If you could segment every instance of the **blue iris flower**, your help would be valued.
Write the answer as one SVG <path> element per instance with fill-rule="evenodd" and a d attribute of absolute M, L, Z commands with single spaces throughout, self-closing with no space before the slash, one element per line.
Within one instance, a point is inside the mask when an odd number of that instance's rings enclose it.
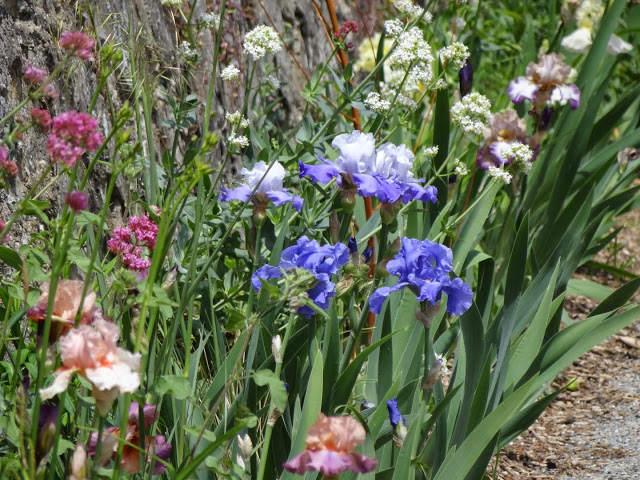
<path fill-rule="evenodd" d="M 299 162 L 300 177 L 309 176 L 312 182 L 328 183 L 334 177 L 342 189 L 357 189 L 359 195 L 366 197 L 377 196 L 381 202 L 392 203 L 401 199 L 405 204 L 413 200 L 436 203 L 437 199 L 437 189 L 432 186 L 423 187 L 420 183 L 424 180 L 414 178 L 411 171 L 414 159 L 413 153 L 403 145 L 396 146 L 388 142 L 376 149 L 374 136 L 369 133 L 362 133 L 356 130 L 349 134 L 341 134 L 334 138 L 331 146 L 340 152 L 335 162 L 319 157 L 322 164 L 312 165 Z"/>
<path fill-rule="evenodd" d="M 344 244 L 328 245 L 320 246 L 316 240 L 309 240 L 305 235 L 298 239 L 297 244 L 287 248 L 282 252 L 281 259 L 278 266 L 264 265 L 257 270 L 252 277 L 252 285 L 258 291 L 262 286 L 261 279 L 281 278 L 284 271 L 300 268 L 308 271 L 318 280 L 307 292 L 310 299 L 320 308 L 327 310 L 329 306 L 329 300 L 335 296 L 335 285 L 331 280 L 331 276 L 337 273 L 340 267 L 346 264 L 349 260 L 349 250 Z M 302 314 L 309 318 L 317 313 L 309 306 L 301 306 L 296 313 Z"/>
<path fill-rule="evenodd" d="M 447 295 L 447 311 L 454 315 L 461 315 L 471 307 L 473 293 L 470 286 L 459 278 L 450 279 L 449 274 L 453 269 L 452 253 L 449 248 L 426 239 L 421 241 L 416 239 L 403 238 L 401 248 L 392 261 L 388 262 L 387 269 L 390 274 L 398 277 L 398 282 L 392 287 L 379 287 L 369 299 L 370 308 L 373 313 L 379 314 L 385 301 L 389 294 L 407 287 L 411 289 L 417 296 L 419 301 L 426 301 L 433 305 L 440 301 L 443 293 Z"/>
<path fill-rule="evenodd" d="M 389 419 L 392 426 L 395 430 L 396 426 L 401 422 L 406 425 L 405 419 L 400 412 L 398 406 L 396 397 L 386 401 L 389 414 Z"/>

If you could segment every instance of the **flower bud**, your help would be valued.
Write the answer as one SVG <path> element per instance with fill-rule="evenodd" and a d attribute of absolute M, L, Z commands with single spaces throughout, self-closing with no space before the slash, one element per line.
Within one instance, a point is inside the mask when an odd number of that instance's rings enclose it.
<path fill-rule="evenodd" d="M 237 438 L 237 443 L 242 455 L 242 457 L 245 461 L 249 461 L 252 455 L 253 451 L 253 445 L 250 437 L 246 433 L 242 436 L 238 435 Z"/>
<path fill-rule="evenodd" d="M 340 229 L 340 222 L 336 211 L 332 209 L 329 219 L 329 233 L 331 241 L 334 244 L 340 241 L 339 235 Z"/>
<path fill-rule="evenodd" d="M 437 303 L 426 308 L 424 311 L 418 308 L 415 309 L 416 319 L 420 321 L 426 329 L 429 329 L 433 320 L 438 312 L 440 308 L 440 302 Z"/>
<path fill-rule="evenodd" d="M 346 190 L 341 188 L 340 191 L 340 199 L 341 203 L 340 203 L 344 213 L 348 214 L 352 213 L 355 207 L 356 203 L 356 197 L 357 189 L 350 189 Z"/>
<path fill-rule="evenodd" d="M 472 89 L 473 79 L 473 69 L 469 59 L 467 59 L 464 66 L 460 69 L 459 73 L 460 91 L 462 97 L 463 97 L 470 93 Z"/>
<path fill-rule="evenodd" d="M 69 478 L 71 480 L 83 480 L 87 478 L 87 456 L 86 452 L 84 448 L 81 444 L 78 444 L 74 452 L 71 463 L 71 474 Z"/>
<path fill-rule="evenodd" d="M 282 347 L 282 343 L 280 335 L 276 335 L 272 340 L 272 353 L 276 364 L 281 364 L 282 362 L 281 351 Z"/>
<path fill-rule="evenodd" d="M 393 203 L 383 202 L 380 208 L 380 212 L 381 220 L 382 224 L 387 225 L 391 225 L 398 220 L 396 220 L 398 212 L 401 207 L 401 201 L 399 200 Z"/>
<path fill-rule="evenodd" d="M 336 285 L 336 297 L 341 298 L 349 294 L 353 288 L 354 283 L 354 279 L 353 275 L 344 275 Z"/>

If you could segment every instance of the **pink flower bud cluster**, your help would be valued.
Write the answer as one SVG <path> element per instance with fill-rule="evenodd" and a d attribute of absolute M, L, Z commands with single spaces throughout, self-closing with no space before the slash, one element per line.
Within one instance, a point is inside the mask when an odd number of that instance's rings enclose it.
<path fill-rule="evenodd" d="M 83 61 L 87 61 L 95 59 L 93 53 L 95 42 L 91 37 L 81 32 L 64 32 L 59 41 L 59 45 L 64 49 L 75 53 L 75 55 Z"/>
<path fill-rule="evenodd" d="M 52 123 L 52 119 L 49 113 L 46 109 L 36 108 L 31 109 L 31 115 L 33 122 L 41 126 L 46 133 L 50 130 Z"/>
<path fill-rule="evenodd" d="M 65 199 L 65 203 L 77 214 L 84 210 L 87 210 L 89 207 L 88 196 L 83 192 L 78 191 L 74 191 L 66 195 Z"/>
<path fill-rule="evenodd" d="M 70 111 L 64 112 L 53 119 L 52 126 L 52 131 L 46 142 L 47 149 L 50 154 L 53 161 L 72 167 L 81 156 L 87 151 L 94 151 L 99 147 L 103 140 L 102 134 L 97 131 L 98 121 L 86 113 L 80 112 Z"/>
<path fill-rule="evenodd" d="M 29 66 L 24 69 L 23 73 L 23 77 L 29 82 L 33 85 L 39 85 L 46 81 L 48 77 L 48 73 L 44 70 L 33 66 Z M 43 94 L 50 98 L 54 99 L 58 97 L 58 93 L 53 86 L 49 84 L 45 84 L 42 89 Z"/>
<path fill-rule="evenodd" d="M 17 164 L 8 158 L 9 157 L 9 153 L 6 147 L 0 145 L 0 178 L 4 171 L 10 176 L 15 177 L 18 173 L 19 170 Z"/>
<path fill-rule="evenodd" d="M 127 226 L 121 226 L 114 229 L 112 237 L 107 243 L 109 251 L 118 254 L 122 254 L 125 267 L 135 271 L 142 271 L 150 267 L 151 261 L 142 257 L 143 251 L 143 246 L 152 251 L 155 247 L 158 230 L 157 226 L 147 215 L 140 217 L 131 217 L 128 222 Z"/>

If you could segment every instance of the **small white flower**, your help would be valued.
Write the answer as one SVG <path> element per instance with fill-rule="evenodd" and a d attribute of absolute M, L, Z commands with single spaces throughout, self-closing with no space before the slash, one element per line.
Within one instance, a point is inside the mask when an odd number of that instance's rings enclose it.
<path fill-rule="evenodd" d="M 225 118 L 232 126 L 240 126 L 240 128 L 248 128 L 250 125 L 250 121 L 244 117 L 240 111 L 237 111 L 232 113 L 226 113 Z"/>
<path fill-rule="evenodd" d="M 500 151 L 500 155 L 504 158 L 511 158 L 512 160 L 511 164 L 515 167 L 516 171 L 521 171 L 527 174 L 531 169 L 532 165 L 531 161 L 533 157 L 533 151 L 529 146 L 516 141 L 517 142 L 501 142 L 499 147 Z"/>
<path fill-rule="evenodd" d="M 457 70 L 461 69 L 464 65 L 469 56 L 469 51 L 467 47 L 463 44 L 459 42 L 455 42 L 448 46 L 443 48 L 439 51 L 439 55 L 442 61 L 452 65 Z"/>
<path fill-rule="evenodd" d="M 422 153 L 425 157 L 430 158 L 432 158 L 436 156 L 439 150 L 439 148 L 436 144 L 436 146 L 426 147 L 426 146 L 422 148 Z"/>
<path fill-rule="evenodd" d="M 461 177 L 463 177 L 469 174 L 469 170 L 467 166 L 458 159 L 455 159 L 454 166 L 455 166 L 454 171 L 455 174 Z"/>
<path fill-rule="evenodd" d="M 388 112 L 391 106 L 390 102 L 381 98 L 379 93 L 375 92 L 370 92 L 364 102 L 365 105 L 371 110 L 377 113 L 384 113 Z"/>
<path fill-rule="evenodd" d="M 442 90 L 448 88 L 448 86 L 445 80 L 441 78 L 437 80 L 434 86 L 435 89 L 438 90 Z"/>
<path fill-rule="evenodd" d="M 253 452 L 253 445 L 250 437 L 246 433 L 242 436 L 238 435 L 237 440 L 238 446 L 241 452 L 243 459 L 247 461 L 250 459 Z"/>
<path fill-rule="evenodd" d="M 633 46 L 626 42 L 616 35 L 612 34 L 607 45 L 607 52 L 613 55 L 622 54 L 630 52 L 633 48 Z"/>
<path fill-rule="evenodd" d="M 221 71 L 220 75 L 223 80 L 227 82 L 230 82 L 237 79 L 239 77 L 240 71 L 236 66 L 232 64 L 226 67 Z"/>
<path fill-rule="evenodd" d="M 412 18 L 418 18 L 423 14 L 424 10 L 423 8 L 417 5 L 414 5 L 412 1 L 406 0 L 397 0 L 393 2 L 394 6 L 399 12 L 404 14 Z M 428 23 L 432 22 L 433 16 L 427 11 L 424 15 L 423 20 Z"/>
<path fill-rule="evenodd" d="M 244 50 L 256 60 L 268 53 L 278 53 L 282 48 L 280 40 L 275 30 L 272 27 L 261 25 L 254 28 L 253 30 L 246 34 L 244 41 Z"/>
<path fill-rule="evenodd" d="M 388 20 L 384 22 L 384 27 L 387 34 L 392 37 L 398 37 L 404 30 L 404 24 L 400 20 L 396 19 L 391 19 L 393 20 Z"/>
<path fill-rule="evenodd" d="M 461 101 L 455 104 L 451 109 L 451 115 L 453 122 L 461 127 L 465 132 L 477 135 L 481 135 L 491 115 L 491 105 L 488 99 L 484 96 L 476 92 L 472 92 L 464 97 Z"/>
<path fill-rule="evenodd" d="M 198 51 L 192 47 L 188 41 L 182 41 L 179 47 L 179 55 L 187 60 L 192 60 L 196 59 L 198 55 Z"/>
<path fill-rule="evenodd" d="M 512 177 L 510 173 L 498 167 L 490 166 L 488 169 L 488 174 L 492 177 L 506 184 L 510 184 Z"/>
<path fill-rule="evenodd" d="M 446 358 L 442 355 L 438 354 L 436 354 L 436 359 L 433 365 L 440 364 L 441 374 L 444 378 L 445 377 L 449 374 L 449 370 L 448 370 Z"/>
<path fill-rule="evenodd" d="M 204 27 L 209 28 L 217 28 L 220 22 L 220 14 L 210 13 L 206 12 L 208 13 L 203 13 L 200 17 L 200 22 Z"/>
<path fill-rule="evenodd" d="M 274 74 L 270 74 L 266 79 L 266 81 L 270 87 L 274 90 L 278 90 L 280 88 L 281 84 L 279 80 Z"/>
<path fill-rule="evenodd" d="M 234 133 L 232 133 L 228 138 L 227 140 L 230 145 L 235 146 L 241 148 L 245 148 L 249 145 L 249 141 L 247 137 L 245 136 L 239 136 Z"/>

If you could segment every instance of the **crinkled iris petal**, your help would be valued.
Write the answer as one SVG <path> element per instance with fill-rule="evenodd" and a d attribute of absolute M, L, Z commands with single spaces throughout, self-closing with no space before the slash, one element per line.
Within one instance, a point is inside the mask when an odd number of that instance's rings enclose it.
<path fill-rule="evenodd" d="M 221 189 L 220 197 L 220 201 L 225 202 L 232 201 L 234 200 L 239 201 L 246 202 L 249 198 L 253 189 L 245 185 L 241 185 L 233 189 L 229 189 L 223 185 Z"/>
<path fill-rule="evenodd" d="M 410 182 L 404 184 L 404 191 L 402 194 L 402 201 L 406 204 L 413 200 L 417 200 L 426 203 L 430 202 L 435 204 L 437 201 L 437 191 L 436 187 L 432 186 L 423 187 L 417 183 Z"/>
<path fill-rule="evenodd" d="M 357 173 L 359 174 L 352 174 L 353 182 L 358 188 L 358 192 L 361 196 L 366 197 L 377 196 L 381 202 L 387 202 L 392 203 L 399 199 L 402 193 L 399 185 L 376 174 Z"/>
<path fill-rule="evenodd" d="M 535 98 L 539 86 L 525 77 L 521 76 L 516 80 L 512 80 L 508 88 L 508 94 L 510 98 L 514 103 L 518 104 L 526 99 L 533 102 Z"/>
<path fill-rule="evenodd" d="M 302 203 L 303 201 L 301 197 L 292 195 L 285 190 L 279 191 L 274 190 L 266 192 L 267 197 L 273 202 L 275 206 L 280 206 L 286 203 L 292 203 L 294 207 L 298 212 L 302 207 Z"/>
<path fill-rule="evenodd" d="M 309 176 L 312 183 L 318 182 L 323 183 L 327 183 L 332 179 L 338 176 L 341 172 L 334 164 L 315 165 L 305 164 L 300 161 L 298 163 L 300 171 L 299 176 L 301 178 L 305 176 Z"/>
<path fill-rule="evenodd" d="M 577 86 L 573 84 L 557 85 L 551 95 L 551 101 L 556 101 L 562 104 L 569 103 L 572 110 L 578 109 L 581 99 L 581 93 Z"/>
<path fill-rule="evenodd" d="M 336 475 L 346 470 L 352 471 L 356 473 L 366 473 L 374 470 L 377 464 L 377 460 L 365 456 L 356 452 L 342 452 L 325 449 L 317 450 L 306 450 L 302 453 L 283 465 L 286 470 L 299 475 L 312 471 L 317 471 L 327 475 Z"/>
<path fill-rule="evenodd" d="M 469 309 L 472 303 L 473 293 L 470 286 L 460 278 L 454 278 L 449 284 L 442 287 L 442 292 L 447 295 L 447 311 L 454 315 L 458 316 L 461 315 Z"/>
<path fill-rule="evenodd" d="M 270 265 L 264 265 L 256 270 L 253 275 L 251 281 L 252 285 L 256 291 L 262 289 L 262 282 L 259 280 L 261 279 L 265 280 L 273 278 L 282 278 L 282 272 L 279 267 L 275 267 Z"/>
<path fill-rule="evenodd" d="M 391 287 L 385 287 L 387 286 L 380 287 L 374 291 L 369 300 L 370 311 L 376 314 L 380 313 L 384 302 L 389 295 L 394 292 L 402 289 L 410 283 L 404 282 L 400 282 Z"/>

